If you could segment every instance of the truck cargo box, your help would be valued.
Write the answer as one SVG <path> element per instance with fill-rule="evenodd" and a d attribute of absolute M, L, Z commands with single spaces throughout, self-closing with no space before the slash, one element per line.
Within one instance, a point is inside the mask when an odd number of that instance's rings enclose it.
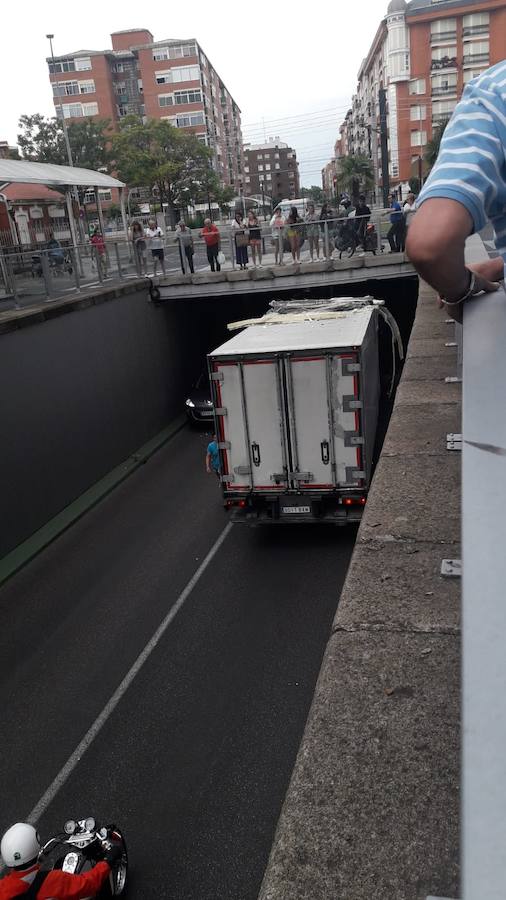
<path fill-rule="evenodd" d="M 252 524 L 264 522 L 327 520 L 340 524 L 359 519 L 371 478 L 379 399 L 378 340 L 378 315 L 373 304 L 361 308 L 334 313 L 327 318 L 308 315 L 305 319 L 287 316 L 274 323 L 250 325 L 212 352 L 208 358 L 214 405 L 224 498 L 237 512 L 236 518 Z"/>

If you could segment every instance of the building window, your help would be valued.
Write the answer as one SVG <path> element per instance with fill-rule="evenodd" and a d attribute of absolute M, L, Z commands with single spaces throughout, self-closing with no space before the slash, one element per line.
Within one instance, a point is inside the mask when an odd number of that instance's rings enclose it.
<path fill-rule="evenodd" d="M 117 107 L 118 115 L 120 117 L 124 117 L 128 115 L 128 108 L 127 106 L 123 104 L 119 104 Z"/>
<path fill-rule="evenodd" d="M 244 179 L 246 183 L 250 183 L 251 179 L 250 176 L 245 176 L 245 179 Z"/>
<path fill-rule="evenodd" d="M 157 48 L 153 50 L 153 60 L 157 61 L 160 60 L 176 59 L 195 56 L 197 55 L 196 51 L 196 47 L 194 43 L 189 44 L 166 46 Z"/>
<path fill-rule="evenodd" d="M 272 180 L 272 176 L 270 173 L 266 175 L 266 177 L 267 181 L 271 181 Z"/>
<path fill-rule="evenodd" d="M 81 94 L 94 93 L 95 91 L 95 82 L 91 80 L 83 80 L 78 82 L 79 87 L 79 91 Z"/>
<path fill-rule="evenodd" d="M 263 154 L 257 154 L 257 160 L 263 160 Z"/>
<path fill-rule="evenodd" d="M 175 122 L 176 127 L 180 128 L 196 126 L 205 124 L 204 121 L 204 114 L 200 112 L 176 117 Z"/>
<path fill-rule="evenodd" d="M 263 172 L 264 168 L 263 164 L 259 164 L 258 166 L 258 170 L 259 172 Z"/>
<path fill-rule="evenodd" d="M 275 169 L 278 170 L 280 169 L 280 163 L 276 162 L 275 165 Z"/>
<path fill-rule="evenodd" d="M 478 77 L 486 71 L 486 67 L 483 68 L 473 69 L 468 68 L 464 70 L 463 75 L 463 80 L 465 86 L 473 79 Z"/>
<path fill-rule="evenodd" d="M 433 47 L 431 53 L 431 70 L 438 70 L 450 68 L 456 68 L 457 64 L 456 49 L 456 45 L 445 45 L 441 46 Z"/>
<path fill-rule="evenodd" d="M 165 107 L 174 105 L 173 104 L 173 98 L 171 94 L 166 94 L 168 95 L 159 95 L 158 98 L 158 102 L 160 107 Z"/>
<path fill-rule="evenodd" d="M 439 74 L 431 77 L 431 92 L 433 96 L 456 93 L 457 87 L 457 73 L 449 73 L 447 74 Z"/>
<path fill-rule="evenodd" d="M 479 41 L 466 43 L 463 59 L 463 64 L 466 65 L 484 62 L 488 62 L 489 56 L 489 40 L 485 41 Z"/>
<path fill-rule="evenodd" d="M 412 106 L 410 109 L 410 121 L 421 121 L 426 119 L 426 106 Z"/>
<path fill-rule="evenodd" d="M 424 78 L 420 78 L 409 81 L 409 95 L 418 95 L 426 93 L 426 82 Z"/>
<path fill-rule="evenodd" d="M 440 19 L 436 20 L 431 23 L 431 42 L 453 39 L 456 39 L 456 18 L 448 18 L 446 19 Z"/>
<path fill-rule="evenodd" d="M 277 151 L 274 155 L 275 160 L 276 159 L 279 159 L 280 157 L 279 153 Z"/>
<path fill-rule="evenodd" d="M 59 81 L 52 84 L 54 96 L 66 96 L 77 95 L 79 92 L 79 85 L 77 81 Z"/>
<path fill-rule="evenodd" d="M 249 171 L 249 166 L 245 166 L 244 168 L 244 172 L 247 173 L 249 173 L 250 169 Z"/>
<path fill-rule="evenodd" d="M 265 170 L 268 171 L 272 170 L 271 169 L 271 165 L 270 164 L 266 164 L 265 166 Z"/>
<path fill-rule="evenodd" d="M 426 131 L 412 131 L 411 134 L 411 147 L 422 147 L 426 145 L 427 141 L 427 135 Z"/>
<path fill-rule="evenodd" d="M 91 57 L 77 57 L 75 60 L 75 71 L 85 71 L 92 69 Z"/>
<path fill-rule="evenodd" d="M 52 62 L 52 61 L 48 63 L 49 69 L 50 74 L 56 74 L 74 71 L 76 70 L 75 62 L 73 58 L 67 58 Z"/>
<path fill-rule="evenodd" d="M 174 94 L 174 101 L 176 105 L 182 105 L 190 103 L 201 103 L 202 99 L 201 90 L 189 90 L 187 91 L 176 91 Z"/>
<path fill-rule="evenodd" d="M 471 37 L 475 35 L 488 34 L 489 30 L 489 12 L 483 13 L 475 13 L 463 16 L 463 35 L 464 39 Z"/>
<path fill-rule="evenodd" d="M 443 118 L 447 118 L 451 116 L 456 106 L 457 102 L 456 100 L 439 100 L 437 101 L 433 101 L 432 106 L 432 117 L 433 121 Z"/>
<path fill-rule="evenodd" d="M 199 66 L 187 66 L 183 67 L 175 67 L 165 71 L 155 72 L 155 79 L 158 84 L 178 83 L 183 82 L 198 81 L 200 78 L 200 71 Z"/>

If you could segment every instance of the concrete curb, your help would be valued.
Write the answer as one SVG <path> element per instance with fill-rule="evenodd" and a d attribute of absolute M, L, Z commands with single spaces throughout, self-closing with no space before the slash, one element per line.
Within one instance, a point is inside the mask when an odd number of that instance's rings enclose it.
<path fill-rule="evenodd" d="M 21 544 L 0 560 L 0 586 L 4 583 L 53 541 L 76 522 L 103 499 L 185 426 L 186 416 L 182 414 L 153 438 L 142 446 L 126 460 L 112 470 L 84 493 Z"/>
<path fill-rule="evenodd" d="M 419 370 L 411 369 L 409 381 L 403 375 L 336 616 L 260 893 L 260 900 L 422 900 L 429 895 L 457 897 L 459 865 L 459 655 L 460 584 L 439 574 L 442 558 L 460 558 L 460 454 L 446 451 L 446 436 L 460 420 L 460 390 L 444 381 L 444 375 L 455 374 L 455 354 L 445 347 L 444 313 L 435 314 L 434 293 L 422 284 L 408 359 L 419 362 Z M 420 322 L 425 338 L 417 339 Z"/>

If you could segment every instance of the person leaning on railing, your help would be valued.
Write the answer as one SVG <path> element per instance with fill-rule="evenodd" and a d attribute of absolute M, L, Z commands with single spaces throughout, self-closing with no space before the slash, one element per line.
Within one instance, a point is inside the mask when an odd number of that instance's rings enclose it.
<path fill-rule="evenodd" d="M 458 321 L 462 321 L 462 305 L 477 293 L 497 291 L 504 276 L 506 256 L 506 180 L 505 157 L 506 137 L 506 96 L 504 89 L 506 78 L 506 59 L 469 83 L 445 131 L 437 161 L 419 197 L 417 211 L 408 230 L 407 254 L 421 276 L 437 291 L 449 314 Z M 490 221 L 495 231 L 495 245 L 501 257 L 465 267 L 464 252 L 466 238 L 473 232 L 481 230 Z"/>

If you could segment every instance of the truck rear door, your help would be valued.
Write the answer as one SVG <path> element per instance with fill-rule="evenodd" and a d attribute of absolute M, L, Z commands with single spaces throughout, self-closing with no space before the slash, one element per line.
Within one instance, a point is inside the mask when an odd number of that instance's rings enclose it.
<path fill-rule="evenodd" d="M 221 423 L 218 438 L 222 448 L 222 467 L 226 490 L 242 492 L 252 489 L 259 492 L 278 491 L 287 487 L 286 440 L 282 403 L 280 364 L 277 359 L 250 360 L 241 361 L 213 361 L 214 372 L 212 378 L 215 388 L 218 421 Z"/>
<path fill-rule="evenodd" d="M 356 373 L 356 354 L 348 355 L 327 354 L 321 357 L 316 354 L 309 356 L 290 356 L 285 361 L 285 374 L 287 386 L 289 429 L 292 469 L 290 486 L 323 491 L 360 483 L 358 472 L 360 468 L 360 403 L 358 395 L 358 381 Z"/>

